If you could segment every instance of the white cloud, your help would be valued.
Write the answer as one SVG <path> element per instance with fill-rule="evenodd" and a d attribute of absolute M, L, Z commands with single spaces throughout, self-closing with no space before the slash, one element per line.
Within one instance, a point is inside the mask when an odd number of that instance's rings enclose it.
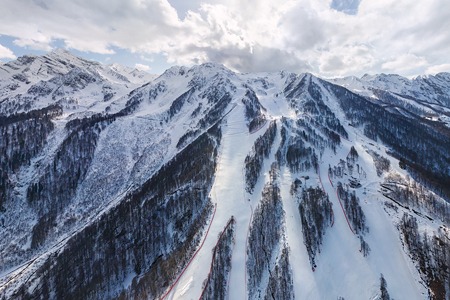
<path fill-rule="evenodd" d="M 135 68 L 142 71 L 146 71 L 147 72 L 151 70 L 151 67 L 147 65 L 143 64 L 141 64 L 137 63 L 136 65 L 135 63 Z"/>
<path fill-rule="evenodd" d="M 450 2 L 446 0 L 431 0 L 415 2 L 408 0 L 394 0 L 360 1 L 356 15 L 349 15 L 331 8 L 330 1 L 286 0 L 281 1 L 263 0 L 254 1 L 224 0 L 195 0 L 191 11 L 187 11 L 189 6 L 181 0 L 170 0 L 183 13 L 178 17 L 177 10 L 166 0 L 147 0 L 133 1 L 111 0 L 76 0 L 72 1 L 56 0 L 3 0 L 0 33 L 16 37 L 16 45 L 42 49 L 50 48 L 53 40 L 62 40 L 68 48 L 106 54 L 114 54 L 114 47 L 145 55 L 162 54 L 173 64 L 190 64 L 214 61 L 240 71 L 270 71 L 284 69 L 300 72 L 307 71 L 327 76 L 372 73 L 377 73 L 387 70 L 407 76 L 423 72 L 432 66 L 450 63 L 450 36 L 446 28 L 450 28 Z M 343 1 L 353 5 L 359 1 Z"/>
<path fill-rule="evenodd" d="M 43 48 L 50 48 L 52 40 L 62 39 L 67 47 L 83 51 L 87 51 L 104 54 L 113 54 L 112 46 L 128 49 L 132 51 L 140 50 L 159 51 L 171 40 L 173 35 L 178 32 L 180 23 L 175 10 L 164 0 L 152 0 L 132 1 L 112 0 L 108 1 L 98 0 L 78 0 L 74 1 L 54 0 L 40 1 L 26 0 L 22 1 L 4 0 L 2 4 L 2 21 L 0 25 L 0 33 L 18 38 L 16 44 L 23 46 Z"/>
<path fill-rule="evenodd" d="M 373 48 L 362 44 L 338 46 L 332 48 L 332 51 L 325 51 L 318 57 L 319 65 L 319 73 L 325 76 L 343 76 L 360 72 L 363 70 L 370 70 L 375 63 L 374 52 Z"/>
<path fill-rule="evenodd" d="M 53 48 L 50 46 L 51 40 L 44 37 L 44 38 L 40 40 L 35 37 L 32 39 L 27 38 L 17 39 L 12 42 L 17 46 L 29 48 L 37 50 L 49 51 Z"/>
<path fill-rule="evenodd" d="M 419 57 L 413 54 L 409 53 L 408 54 L 402 55 L 386 62 L 381 65 L 382 69 L 383 69 L 395 72 L 403 71 L 408 70 L 414 70 L 420 67 L 426 66 L 428 64 L 426 59 L 423 57 Z"/>
<path fill-rule="evenodd" d="M 431 66 L 426 69 L 425 74 L 429 74 L 434 75 L 441 72 L 450 72 L 450 63 L 445 63 L 447 64 L 433 65 Z"/>
<path fill-rule="evenodd" d="M 0 59 L 4 58 L 9 59 L 15 59 L 16 57 L 12 51 L 8 48 L 7 48 L 0 44 Z"/>

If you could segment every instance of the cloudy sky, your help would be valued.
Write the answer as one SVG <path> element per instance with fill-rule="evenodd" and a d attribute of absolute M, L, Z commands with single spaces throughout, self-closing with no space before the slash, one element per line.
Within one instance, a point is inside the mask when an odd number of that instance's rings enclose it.
<path fill-rule="evenodd" d="M 66 48 L 78 55 L 105 63 L 116 62 L 145 69 L 152 73 L 159 73 L 172 65 L 190 65 L 210 61 L 221 63 L 234 70 L 244 72 L 287 70 L 297 72 L 309 72 L 326 77 L 380 73 L 396 73 L 406 76 L 450 71 L 450 0 L 444 0 L 267 0 L 90 0 L 2 0 L 0 14 L 0 61 L 7 61 L 28 53 L 42 54 L 55 48 Z"/>

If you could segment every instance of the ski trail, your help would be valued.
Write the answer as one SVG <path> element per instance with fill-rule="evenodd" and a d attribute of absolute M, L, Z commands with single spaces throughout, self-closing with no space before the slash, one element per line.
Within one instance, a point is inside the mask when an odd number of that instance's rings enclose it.
<path fill-rule="evenodd" d="M 377 277 L 368 266 L 366 261 L 359 251 L 360 244 L 358 239 L 349 229 L 345 214 L 341 213 L 337 213 L 336 209 L 339 209 L 340 203 L 334 188 L 329 180 L 323 180 L 323 187 L 333 205 L 334 215 L 334 226 L 328 228 L 324 237 L 323 249 L 316 257 L 317 268 L 314 273 L 318 288 L 318 296 L 310 299 L 336 298 L 341 296 L 347 299 L 368 299 L 376 287 Z M 328 170 L 323 164 L 319 170 L 321 178 L 328 178 Z M 368 286 L 374 286 L 374 289 L 368 289 Z M 364 279 L 364 284 L 360 284 L 363 277 Z M 350 286 L 354 287 L 349 291 Z M 333 280 L 328 279 L 333 278 Z"/>
<path fill-rule="evenodd" d="M 280 190 L 285 212 L 286 232 L 286 238 L 290 251 L 289 257 L 292 269 L 293 283 L 294 292 L 296 299 L 318 299 L 319 296 L 317 292 L 318 287 L 313 274 L 304 242 L 301 225 L 301 219 L 297 202 L 290 194 L 290 187 L 293 180 L 292 176 L 288 169 L 289 168 L 281 168 L 281 185 Z"/>
<path fill-rule="evenodd" d="M 335 190 L 336 198 L 337 198 L 341 208 L 346 221 L 351 232 L 355 235 L 355 233 L 350 223 L 344 208 L 341 200 L 338 193 L 337 189 Z M 333 188 L 334 190 L 334 186 L 328 174 L 328 179 L 330 184 Z"/>
<path fill-rule="evenodd" d="M 212 250 L 216 244 L 218 237 L 231 217 L 234 216 L 236 233 L 231 262 L 231 269 L 229 279 L 229 288 L 228 295 L 229 299 L 244 299 L 246 294 L 244 281 L 246 274 L 245 261 L 247 230 L 251 215 L 251 208 L 245 192 L 245 181 L 243 177 L 243 168 L 246 155 L 250 152 L 254 142 L 258 136 L 264 132 L 264 129 L 250 136 L 248 129 L 243 121 L 244 117 L 244 108 L 243 104 L 239 104 L 226 116 L 226 121 L 234 125 L 230 127 L 223 126 L 222 137 L 216 173 L 211 194 L 212 202 L 217 205 L 214 221 L 211 225 L 210 231 L 203 245 L 189 267 L 180 279 L 173 291 L 172 299 L 198 299 L 203 289 L 203 282 L 207 279 L 209 268 L 212 258 Z"/>

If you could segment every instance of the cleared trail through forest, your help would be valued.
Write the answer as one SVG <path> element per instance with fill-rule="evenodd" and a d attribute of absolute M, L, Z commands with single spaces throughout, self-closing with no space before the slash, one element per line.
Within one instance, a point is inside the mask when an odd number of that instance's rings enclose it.
<path fill-rule="evenodd" d="M 344 215 L 349 228 L 351 232 L 355 235 L 355 233 L 350 223 L 344 208 L 341 200 L 338 193 L 337 189 L 334 189 L 334 186 L 328 173 L 328 178 L 331 185 L 332 186 L 336 193 L 337 198 L 341 207 L 343 214 Z"/>

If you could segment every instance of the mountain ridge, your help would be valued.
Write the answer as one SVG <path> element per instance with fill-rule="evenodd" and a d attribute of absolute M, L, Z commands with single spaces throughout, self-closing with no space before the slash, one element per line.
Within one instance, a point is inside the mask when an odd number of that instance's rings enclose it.
<path fill-rule="evenodd" d="M 28 83 L 22 82 L 12 91 L 8 85 L 19 80 L 0 74 L 0 113 L 2 171 L 0 179 L 0 230 L 1 244 L 0 295 L 9 298 L 86 298 L 99 299 L 174 298 L 219 297 L 259 299 L 277 295 L 284 298 L 317 299 L 342 297 L 352 299 L 381 297 L 380 275 L 392 297 L 444 299 L 449 292 L 448 259 L 445 253 L 450 215 L 449 196 L 445 183 L 450 176 L 449 107 L 446 102 L 450 85 L 446 75 L 408 80 L 400 89 L 395 80 L 357 79 L 324 80 L 311 74 L 278 73 L 238 74 L 221 65 L 210 63 L 192 67 L 172 67 L 156 78 L 143 77 L 134 83 L 121 72 L 125 79 L 107 72 L 115 67 L 73 58 L 69 52 L 58 49 L 47 63 L 51 71 L 54 63 L 67 67 L 67 72 Z M 213 260 L 212 251 L 221 232 L 226 230 L 226 237 Z M 16 62 L 30 65 L 43 58 L 19 58 Z M 205 278 L 210 278 L 206 294 L 201 283 Z M 227 229 L 231 217 L 234 221 L 232 233 Z M 208 276 L 209 265 L 216 275 Z"/>

